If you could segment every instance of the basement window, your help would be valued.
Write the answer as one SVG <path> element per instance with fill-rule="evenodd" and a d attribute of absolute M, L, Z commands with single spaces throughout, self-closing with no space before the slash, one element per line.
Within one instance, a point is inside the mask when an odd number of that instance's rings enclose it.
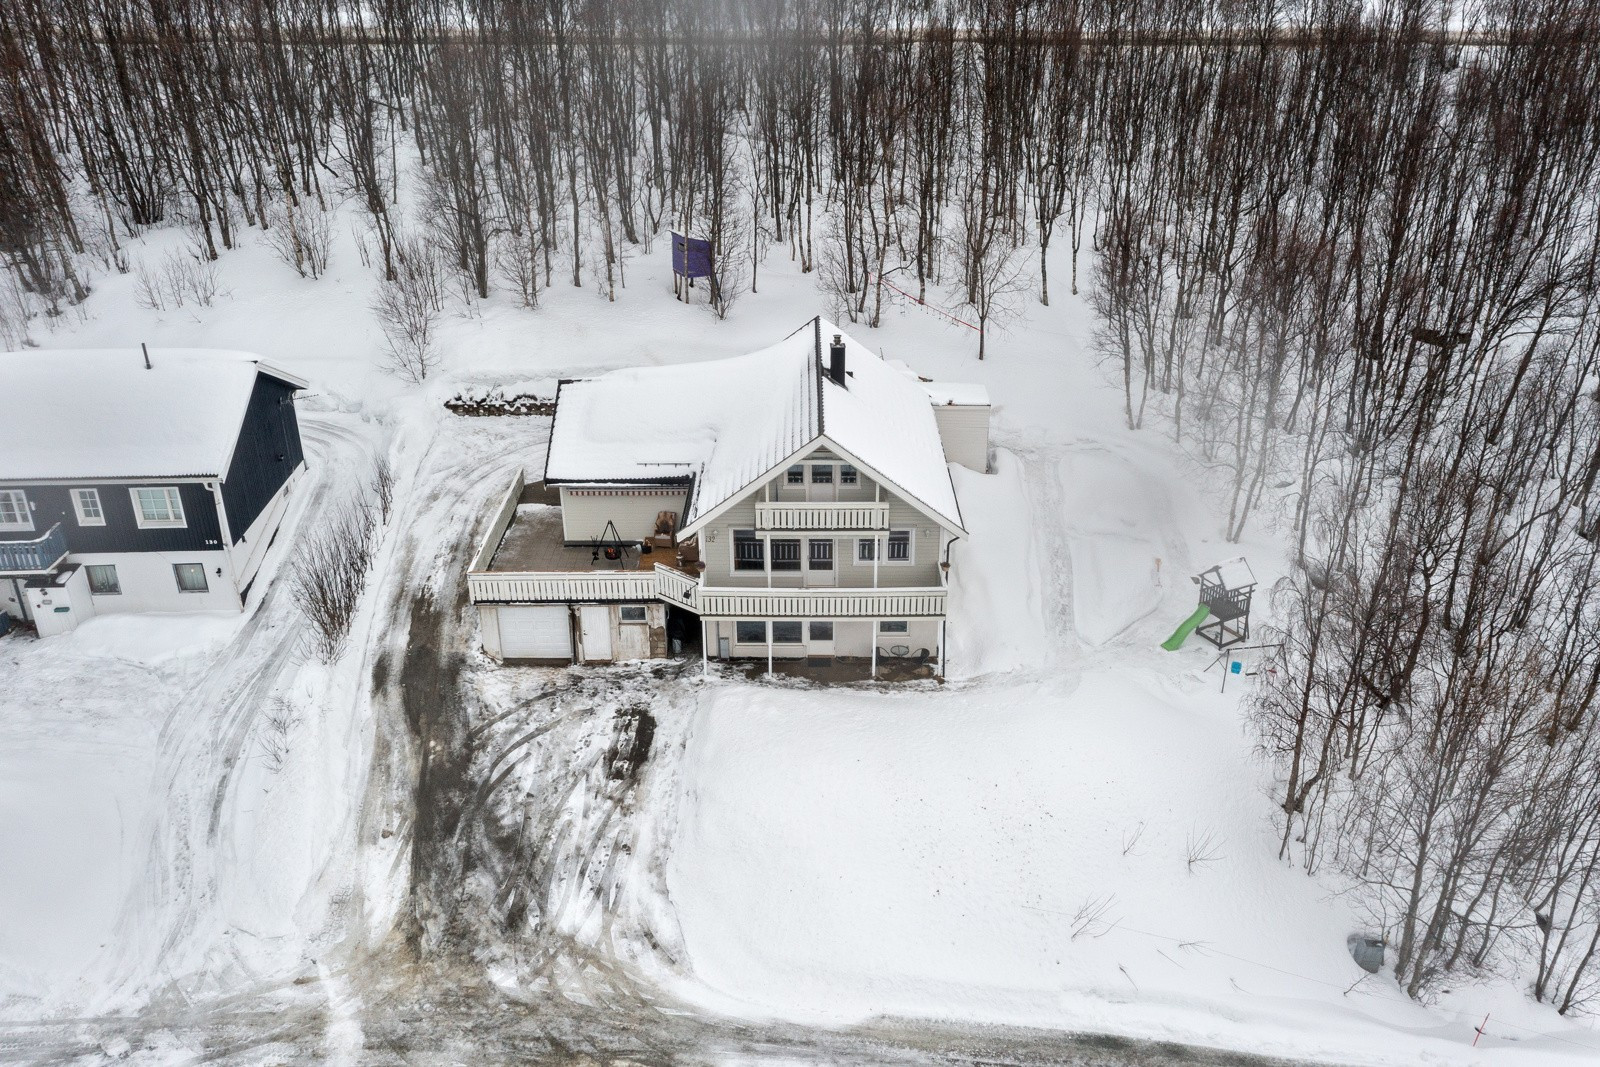
<path fill-rule="evenodd" d="M 183 563 L 173 565 L 179 591 L 183 593 L 204 593 L 208 591 L 208 585 L 204 565 L 197 563 Z"/>
<path fill-rule="evenodd" d="M 803 642 L 802 629 L 802 623 L 798 621 L 776 621 L 771 624 L 772 630 L 772 640 L 774 644 L 799 644 Z"/>
<path fill-rule="evenodd" d="M 647 623 L 647 608 L 642 605 L 624 605 L 619 608 L 619 620 L 623 623 Z"/>
<path fill-rule="evenodd" d="M 85 567 L 90 593 L 98 596 L 111 595 L 120 595 L 121 591 L 116 566 L 108 564 L 92 564 Z"/>
<path fill-rule="evenodd" d="M 738 621 L 736 625 L 735 639 L 738 644 L 765 644 L 767 627 L 765 622 L 757 621 Z"/>

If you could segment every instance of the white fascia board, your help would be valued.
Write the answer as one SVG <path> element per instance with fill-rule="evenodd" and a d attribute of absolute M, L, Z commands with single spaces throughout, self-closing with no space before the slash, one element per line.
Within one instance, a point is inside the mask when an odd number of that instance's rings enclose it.
<path fill-rule="evenodd" d="M 839 445 L 825 433 L 814 438 L 755 478 L 710 511 L 680 529 L 677 535 L 681 538 L 696 534 L 712 521 L 745 499 L 751 490 L 821 447 L 825 447 L 867 474 L 957 539 L 965 538 L 967 531 L 959 524 L 952 526 L 948 520 L 938 515 L 919 499 Z M 952 498 L 956 496 L 952 484 Z M 948 478 L 948 463 L 945 472 Z"/>

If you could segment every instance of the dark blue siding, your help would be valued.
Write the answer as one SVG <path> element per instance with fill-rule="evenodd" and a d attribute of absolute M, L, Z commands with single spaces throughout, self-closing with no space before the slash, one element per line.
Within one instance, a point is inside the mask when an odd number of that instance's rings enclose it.
<path fill-rule="evenodd" d="M 0 540 L 25 541 L 44 535 L 55 523 L 60 522 L 70 551 L 80 553 L 146 551 L 218 550 L 223 547 L 215 497 L 203 484 L 154 481 L 140 484 L 147 486 L 178 486 L 187 524 L 185 528 L 138 528 L 130 489 L 138 487 L 125 484 L 85 484 L 80 486 L 7 484 L 7 488 L 22 488 L 32 506 L 35 529 L 31 532 L 0 532 Z M 70 495 L 72 488 L 97 488 L 106 523 L 102 526 L 79 526 Z"/>
<path fill-rule="evenodd" d="M 257 377 L 230 466 L 222 487 L 222 494 L 231 533 L 236 543 L 302 461 L 303 456 L 291 386 L 263 375 Z"/>

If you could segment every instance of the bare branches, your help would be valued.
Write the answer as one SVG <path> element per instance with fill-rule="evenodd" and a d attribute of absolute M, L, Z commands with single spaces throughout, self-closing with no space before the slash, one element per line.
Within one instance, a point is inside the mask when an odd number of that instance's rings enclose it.
<path fill-rule="evenodd" d="M 435 345 L 445 297 L 443 271 L 432 248 L 425 240 L 404 240 L 397 243 L 397 258 L 393 278 L 380 284 L 372 308 L 385 339 L 384 353 L 392 369 L 407 381 L 422 382 L 438 361 Z"/>

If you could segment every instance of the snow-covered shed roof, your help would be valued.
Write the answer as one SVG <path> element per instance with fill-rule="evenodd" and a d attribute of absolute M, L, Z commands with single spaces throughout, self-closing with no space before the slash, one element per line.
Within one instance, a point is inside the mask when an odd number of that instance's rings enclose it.
<path fill-rule="evenodd" d="M 149 370 L 140 348 L 103 350 L 30 350 L 0 354 L 0 396 L 5 398 L 0 424 L 6 442 L 0 449 L 0 481 L 175 477 L 221 478 L 226 474 L 258 373 L 303 389 L 307 383 L 244 352 L 195 349 L 151 349 Z"/>
<path fill-rule="evenodd" d="M 673 366 L 623 370 L 561 384 L 545 472 L 547 483 L 621 483 L 690 481 L 694 487 L 683 527 L 687 529 L 822 437 L 957 531 L 963 526 L 927 392 L 864 346 L 845 336 L 848 386 L 837 385 L 823 369 L 837 327 L 817 317 L 773 346 L 745 356 Z"/>
<path fill-rule="evenodd" d="M 935 406 L 992 406 L 986 386 L 975 383 L 943 382 L 921 377 L 905 361 L 889 360 L 888 364 L 919 383 Z"/>

